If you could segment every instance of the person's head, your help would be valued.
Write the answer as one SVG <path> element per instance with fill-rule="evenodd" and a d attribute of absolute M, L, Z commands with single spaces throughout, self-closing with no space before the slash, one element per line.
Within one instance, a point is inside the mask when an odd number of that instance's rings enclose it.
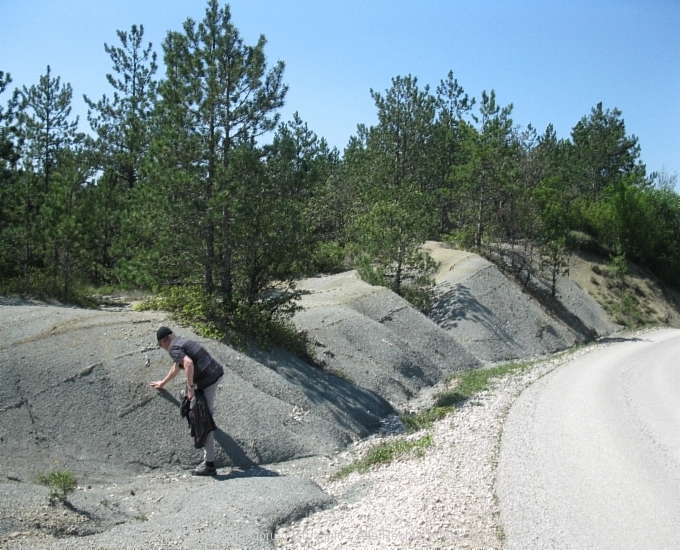
<path fill-rule="evenodd" d="M 164 349 L 167 350 L 172 340 L 175 336 L 171 329 L 165 326 L 161 326 L 157 331 L 157 337 L 158 345 Z"/>

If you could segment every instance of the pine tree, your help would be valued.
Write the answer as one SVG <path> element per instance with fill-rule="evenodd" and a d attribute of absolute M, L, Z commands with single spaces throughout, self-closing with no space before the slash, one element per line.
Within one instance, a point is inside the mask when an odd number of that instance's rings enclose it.
<path fill-rule="evenodd" d="M 596 201 L 603 190 L 613 187 L 625 176 L 631 174 L 644 178 L 644 166 L 639 162 L 640 148 L 637 137 L 626 135 L 625 124 L 618 109 L 604 110 L 601 102 L 591 110 L 590 116 L 584 116 L 574 127 L 571 134 L 573 146 L 572 154 L 573 178 L 581 193 L 587 194 L 590 201 Z"/>
<path fill-rule="evenodd" d="M 446 80 L 442 80 L 436 90 L 437 109 L 438 113 L 434 128 L 434 143 L 433 178 L 436 186 L 435 199 L 439 212 L 439 235 L 445 235 L 451 232 L 455 225 L 454 217 L 459 201 L 453 180 L 449 176 L 453 167 L 464 162 L 463 156 L 466 119 L 475 103 L 475 99 L 468 96 L 450 71 Z"/>
<path fill-rule="evenodd" d="M 512 104 L 502 108 L 497 104 L 494 90 L 489 94 L 483 91 L 480 103 L 478 120 L 481 126 L 479 131 L 470 125 L 462 125 L 462 154 L 466 161 L 453 165 L 451 172 L 452 184 L 459 189 L 459 196 L 467 197 L 467 207 L 465 211 L 463 224 L 469 228 L 474 228 L 472 241 L 476 250 L 480 251 L 489 228 L 498 229 L 497 216 L 503 204 L 503 192 L 516 175 L 514 165 L 514 152 L 516 145 L 512 130 Z"/>
<path fill-rule="evenodd" d="M 151 127 L 151 118 L 155 104 L 157 84 L 153 77 L 157 69 L 156 56 L 150 43 L 143 49 L 144 26 L 133 25 L 129 33 L 124 31 L 116 31 L 122 47 L 109 46 L 105 43 L 103 47 L 112 60 L 114 73 L 106 75 L 107 80 L 114 90 L 112 99 L 104 95 L 97 103 L 83 96 L 89 108 L 88 119 L 98 138 L 97 144 L 101 156 L 99 161 L 101 169 L 112 169 L 128 188 L 132 189 L 140 177 L 142 159 L 149 146 Z"/>
<path fill-rule="evenodd" d="M 10 99 L 5 108 L 0 107 L 0 278 L 8 278 L 17 274 L 18 266 L 16 250 L 19 244 L 16 239 L 17 211 L 18 201 L 16 185 L 18 176 L 17 165 L 19 158 L 19 150 L 17 143 L 16 112 L 18 105 L 18 97 L 15 93 Z M 0 94 L 2 94 L 11 82 L 10 75 L 0 71 Z"/>
<path fill-rule="evenodd" d="M 72 90 L 70 84 L 61 84 L 59 77 L 52 78 L 49 65 L 46 74 L 40 77 L 38 85 L 33 85 L 29 88 L 23 87 L 19 95 L 18 131 L 22 145 L 20 173 L 16 182 L 17 214 L 18 223 L 15 227 L 19 246 L 18 254 L 24 275 L 34 268 L 41 269 L 49 266 L 52 277 L 56 277 L 59 263 L 59 249 L 48 245 L 52 235 L 48 221 L 42 215 L 42 209 L 50 197 L 54 179 L 62 159 L 75 145 L 83 140 L 83 136 L 77 133 L 78 118 L 69 120 L 71 110 Z"/>
<path fill-rule="evenodd" d="M 83 148 L 79 147 L 62 151 L 58 168 L 53 175 L 51 189 L 41 209 L 40 214 L 44 231 L 44 240 L 49 271 L 57 284 L 56 293 L 66 298 L 72 294 L 74 280 L 81 269 L 84 218 L 92 214 L 83 208 L 84 204 L 82 199 L 84 191 L 92 172 L 88 158 Z"/>
<path fill-rule="evenodd" d="M 143 47 L 144 27 L 133 25 L 129 32 L 117 31 L 120 47 L 103 45 L 113 64 L 113 73 L 105 75 L 114 92 L 111 99 L 105 94 L 97 103 L 84 96 L 89 108 L 88 120 L 96 136 L 93 148 L 93 162 L 101 172 L 97 184 L 88 189 L 85 198 L 93 215 L 89 221 L 83 252 L 88 255 L 92 280 L 97 282 L 118 280 L 118 266 L 134 255 L 135 243 L 139 235 L 132 224 L 125 221 L 135 207 L 133 203 L 135 188 L 139 185 L 154 126 L 153 116 L 157 94 L 157 82 L 153 79 L 157 69 L 156 56 L 151 44 Z M 123 227 L 131 228 L 132 234 L 123 234 Z"/>
<path fill-rule="evenodd" d="M 29 88 L 23 87 L 21 94 L 21 108 L 20 119 L 22 126 L 25 149 L 23 157 L 29 164 L 30 169 L 39 174 L 42 181 L 42 193 L 46 194 L 50 192 L 51 179 L 57 164 L 60 152 L 66 150 L 78 139 L 77 135 L 78 118 L 72 121 L 69 120 L 71 109 L 72 89 L 70 84 L 61 85 L 60 77 L 52 78 L 49 64 L 46 74 L 41 76 L 38 85 L 33 85 Z"/>
<path fill-rule="evenodd" d="M 225 307 L 230 308 L 238 298 L 234 293 L 234 256 L 235 246 L 234 209 L 238 207 L 239 170 L 231 170 L 232 157 L 240 147 L 251 148 L 259 136 L 275 128 L 278 118 L 277 109 L 282 106 L 287 87 L 282 82 L 284 64 L 280 61 L 268 70 L 264 50 L 266 40 L 262 35 L 254 46 L 246 46 L 232 22 L 228 5 L 220 9 L 217 0 L 209 0 L 203 20 L 197 24 L 191 18 L 185 22 L 183 32 L 170 32 L 163 45 L 167 70 L 166 79 L 161 86 L 159 133 L 156 140 L 153 172 L 156 184 L 164 185 L 162 181 L 174 181 L 177 185 L 171 190 L 175 203 L 182 201 L 194 210 L 186 216 L 192 225 L 179 229 L 179 234 L 189 232 L 201 242 L 202 254 L 195 250 L 203 269 L 203 282 L 206 293 L 211 295 L 218 289 Z M 216 275 L 220 285 L 215 284 Z"/>
<path fill-rule="evenodd" d="M 436 101 L 429 93 L 429 88 L 420 89 L 415 78 L 409 76 L 392 78 L 392 86 L 383 94 L 371 91 L 378 113 L 378 124 L 372 128 L 359 127 L 357 136 L 348 152 L 359 164 L 353 171 L 357 179 L 359 206 L 352 228 L 358 248 L 355 261 L 360 275 L 370 283 L 387 286 L 397 293 L 410 299 L 421 309 L 427 309 L 429 303 L 433 263 L 425 252 L 421 253 L 420 248 L 429 235 L 436 233 L 437 224 L 431 201 L 432 186 L 433 132 Z"/>
<path fill-rule="evenodd" d="M 378 112 L 378 124 L 369 132 L 369 144 L 382 166 L 381 181 L 375 181 L 380 195 L 380 188 L 389 188 L 397 190 L 415 190 L 423 192 L 429 189 L 431 184 L 429 170 L 430 166 L 435 112 L 435 100 L 429 92 L 428 86 L 421 90 L 418 86 L 417 78 L 409 76 L 392 78 L 392 86 L 383 94 L 370 90 Z"/>

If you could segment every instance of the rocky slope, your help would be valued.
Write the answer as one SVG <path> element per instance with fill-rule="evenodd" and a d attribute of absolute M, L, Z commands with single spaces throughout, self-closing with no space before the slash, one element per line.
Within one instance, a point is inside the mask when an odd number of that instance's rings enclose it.
<path fill-rule="evenodd" d="M 454 372 L 485 366 L 491 362 L 547 354 L 616 328 L 601 306 L 569 279 L 559 280 L 560 315 L 540 304 L 483 258 L 434 243 L 427 244 L 440 265 L 437 277 L 437 302 L 429 318 L 386 289 L 369 286 L 351 272 L 301 281 L 303 309 L 293 321 L 310 335 L 324 369 L 315 368 L 280 350 L 245 354 L 222 344 L 197 337 L 189 328 L 175 326 L 163 313 L 86 310 L 0 298 L 0 354 L 4 367 L 0 372 L 0 481 L 0 503 L 13 502 L 13 519 L 0 523 L 0 542 L 21 531 L 41 535 L 105 531 L 117 522 L 124 522 L 117 532 L 131 532 L 116 543 L 106 538 L 96 539 L 113 547 L 159 541 L 181 540 L 178 524 L 161 519 L 179 506 L 162 485 L 176 478 L 178 490 L 189 500 L 181 508 L 211 497 L 225 516 L 211 518 L 205 531 L 216 530 L 222 544 L 259 534 L 272 534 L 278 525 L 332 504 L 334 497 L 319 489 L 317 473 L 333 471 L 344 448 L 380 430 L 383 419 L 396 411 L 414 407 L 414 399 Z M 151 389 L 149 382 L 163 377 L 171 364 L 168 355 L 155 344 L 155 329 L 161 324 L 171 324 L 178 334 L 192 336 L 203 343 L 227 367 L 217 395 L 217 460 L 222 483 L 186 478 L 186 470 L 200 459 L 200 452 L 192 448 L 185 422 L 179 418 L 177 392 L 182 386 L 181 375 L 162 392 Z M 49 521 L 36 519 L 36 499 L 47 490 L 33 485 L 37 473 L 67 469 L 74 472 L 82 487 L 61 525 L 46 511 Z M 101 503 L 108 500 L 119 503 L 114 515 Z M 271 510 L 263 515 L 255 511 L 271 499 Z M 190 522 L 189 516 L 177 512 L 177 523 Z M 17 493 L 34 496 L 16 500 Z M 252 518 L 261 518 L 255 530 Z"/>

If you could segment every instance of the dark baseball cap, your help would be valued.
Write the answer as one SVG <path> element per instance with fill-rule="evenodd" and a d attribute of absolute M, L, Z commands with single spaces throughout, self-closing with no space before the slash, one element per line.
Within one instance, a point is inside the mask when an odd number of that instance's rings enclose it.
<path fill-rule="evenodd" d="M 173 333 L 171 329 L 165 326 L 161 326 L 157 331 L 157 339 L 158 341 L 162 340 Z"/>

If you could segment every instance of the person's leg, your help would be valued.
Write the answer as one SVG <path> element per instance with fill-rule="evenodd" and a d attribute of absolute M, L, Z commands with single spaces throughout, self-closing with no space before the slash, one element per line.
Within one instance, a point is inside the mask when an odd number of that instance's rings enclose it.
<path fill-rule="evenodd" d="M 215 444 L 213 431 L 210 431 L 206 438 L 204 449 L 204 460 L 207 462 L 214 462 L 215 454 Z M 216 392 L 218 385 L 217 381 L 203 390 L 211 414 L 214 414 L 214 407 Z"/>

